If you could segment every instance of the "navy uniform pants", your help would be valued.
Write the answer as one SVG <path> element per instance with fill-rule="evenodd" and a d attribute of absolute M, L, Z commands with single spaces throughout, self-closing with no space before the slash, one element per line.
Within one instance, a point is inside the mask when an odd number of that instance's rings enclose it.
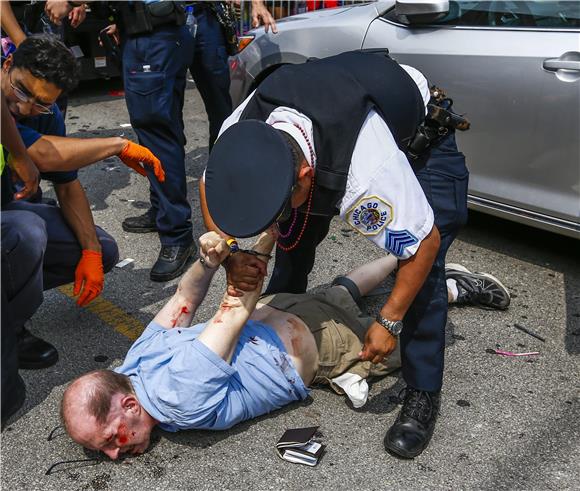
<path fill-rule="evenodd" d="M 404 328 L 400 336 L 400 342 L 403 377 L 408 385 L 420 390 L 437 391 L 441 389 L 444 363 L 445 329 L 448 305 L 445 277 L 445 261 L 446 253 L 461 227 L 467 221 L 467 195 L 468 173 L 463 154 L 457 150 L 454 135 L 449 135 L 434 148 L 425 166 L 415 174 L 434 212 L 435 222 L 441 237 L 441 246 L 428 277 L 403 320 Z M 316 247 L 327 235 L 332 217 L 309 216 L 307 228 L 298 246 L 288 253 L 277 248 L 275 265 L 266 293 L 270 294 L 282 292 L 303 293 L 307 286 L 307 277 L 313 267 Z M 299 216 L 292 236 L 299 234 L 304 216 Z M 281 228 L 284 232 L 289 224 L 281 224 Z M 295 238 L 289 237 L 288 243 L 294 242 Z"/>
<path fill-rule="evenodd" d="M 21 201 L 13 201 L 5 206 L 0 213 L 1 233 L 2 345 L 2 406 L 4 407 L 15 385 L 19 382 L 17 352 L 15 348 L 17 336 L 26 321 L 32 317 L 43 301 L 43 291 L 74 281 L 76 267 L 81 257 L 81 247 L 57 206 Z M 102 248 L 104 272 L 108 272 L 118 261 L 118 249 L 115 240 L 101 228 L 96 227 L 97 235 Z"/>
<path fill-rule="evenodd" d="M 22 257 L 18 256 L 18 261 L 9 261 L 9 265 L 20 264 L 20 259 L 24 260 L 27 256 L 36 257 L 42 249 L 42 280 L 36 287 L 41 286 L 40 291 L 51 289 L 74 281 L 74 273 L 83 253 L 75 235 L 66 222 L 59 207 L 51 204 L 39 203 L 33 203 L 19 200 L 11 202 L 4 206 L 0 214 L 2 227 L 2 248 L 4 254 L 4 244 L 6 240 L 16 234 L 13 239 L 17 245 L 21 241 L 20 234 L 32 234 L 33 239 L 41 236 L 40 240 L 27 244 Z M 96 226 L 97 237 L 102 247 L 102 258 L 104 271 L 108 273 L 118 261 L 119 255 L 116 241 L 100 227 Z M 28 283 L 19 276 L 21 270 L 19 266 L 11 276 L 16 283 Z M 24 320 L 28 319 L 32 315 L 25 315 Z M 44 242 L 46 246 L 39 249 Z M 26 309 L 24 304 L 21 309 Z M 15 250 L 19 251 L 18 246 Z"/>
<path fill-rule="evenodd" d="M 2 211 L 0 215 L 1 229 L 1 292 L 2 299 L 1 324 L 1 394 L 3 415 L 14 403 L 24 383 L 18 374 L 17 334 L 26 320 L 34 314 L 43 301 L 43 285 L 42 265 L 47 243 L 46 225 L 43 219 L 30 211 Z"/>
<path fill-rule="evenodd" d="M 194 53 L 190 66 L 190 71 L 204 103 L 209 122 L 209 149 L 211 150 L 224 120 L 232 113 L 232 101 L 229 93 L 230 83 L 230 76 L 224 35 L 221 26 L 208 6 L 198 2 L 194 7 L 194 12 L 197 22 Z"/>
<path fill-rule="evenodd" d="M 187 197 L 185 169 L 185 139 L 182 109 L 183 109 L 187 67 L 193 50 L 193 39 L 186 26 L 159 26 L 152 33 L 136 36 L 124 37 L 122 45 L 123 71 L 126 103 L 131 123 L 140 143 L 150 149 L 162 162 L 166 178 L 164 183 L 159 183 L 150 168 L 147 169 L 150 186 L 150 197 L 162 245 L 173 246 L 187 246 L 193 242 L 191 216 L 191 210 Z"/>

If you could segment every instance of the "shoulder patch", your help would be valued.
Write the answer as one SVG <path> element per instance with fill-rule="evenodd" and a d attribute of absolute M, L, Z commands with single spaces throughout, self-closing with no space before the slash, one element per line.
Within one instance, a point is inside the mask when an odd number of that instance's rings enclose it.
<path fill-rule="evenodd" d="M 379 234 L 393 219 L 393 206 L 377 196 L 374 195 L 361 198 L 346 214 L 347 222 L 354 228 L 363 235 L 370 236 Z"/>
<path fill-rule="evenodd" d="M 385 245 L 385 249 L 392 253 L 396 256 L 401 256 L 406 248 L 415 244 L 419 242 L 417 238 L 408 231 L 404 230 L 396 231 L 387 229 L 386 232 Z"/>

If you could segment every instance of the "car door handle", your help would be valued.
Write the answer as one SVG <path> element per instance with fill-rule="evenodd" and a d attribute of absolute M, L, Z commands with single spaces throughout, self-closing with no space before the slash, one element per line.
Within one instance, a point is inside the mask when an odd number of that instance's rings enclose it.
<path fill-rule="evenodd" d="M 558 58 L 550 58 L 552 59 L 547 59 L 543 61 L 543 68 L 548 71 L 569 70 L 580 71 L 580 61 L 566 60 L 562 60 Z"/>

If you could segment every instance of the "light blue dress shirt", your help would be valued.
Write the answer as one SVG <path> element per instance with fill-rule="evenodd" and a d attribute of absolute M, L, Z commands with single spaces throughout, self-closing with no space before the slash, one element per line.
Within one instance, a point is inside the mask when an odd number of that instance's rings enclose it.
<path fill-rule="evenodd" d="M 196 339 L 206 325 L 199 324 L 192 327 L 166 329 L 152 321 L 129 351 L 122 366 L 115 371 L 129 376 L 139 401 L 147 412 L 160 423 L 161 428 L 168 431 L 191 429 L 225 430 L 238 423 L 278 409 L 294 401 L 305 399 L 309 392 L 293 365 L 280 338 L 270 326 L 254 321 L 248 321 L 241 334 L 230 365 Z"/>

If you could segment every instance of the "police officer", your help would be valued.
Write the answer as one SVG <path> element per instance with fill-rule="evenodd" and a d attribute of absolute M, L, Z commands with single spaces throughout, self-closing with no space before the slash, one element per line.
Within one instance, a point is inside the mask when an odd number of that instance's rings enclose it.
<path fill-rule="evenodd" d="M 193 39 L 185 24 L 185 13 L 180 2 L 164 1 L 134 1 L 115 4 L 119 14 L 125 95 L 131 123 L 141 143 L 151 149 L 162 162 L 166 173 L 165 183 L 161 184 L 150 176 L 150 191 L 151 207 L 143 216 L 127 218 L 123 223 L 124 230 L 131 232 L 158 231 L 161 242 L 161 252 L 150 273 L 150 278 L 155 281 L 167 281 L 181 275 L 188 260 L 196 251 L 192 233 L 191 210 L 187 197 L 185 169 L 185 140 L 182 111 L 183 107 L 187 65 L 193 48 Z"/>
<path fill-rule="evenodd" d="M 412 168 L 405 153 L 424 121 L 430 94 L 425 78 L 415 69 L 397 64 L 383 53 L 351 52 L 305 64 L 284 66 L 273 74 L 226 120 L 207 165 L 201 192 L 207 226 L 234 237 L 253 236 L 277 221 L 280 233 L 275 266 L 267 292 L 273 293 L 281 291 L 298 292 L 306 290 L 307 276 L 313 265 L 316 245 L 327 235 L 331 218 L 337 214 L 359 233 L 399 259 L 399 268 L 392 292 L 367 332 L 361 358 L 378 363 L 401 342 L 402 370 L 407 385 L 401 411 L 385 438 L 385 449 L 408 459 L 419 455 L 430 441 L 439 409 L 443 369 L 444 331 L 447 314 L 444 264 L 446 252 L 466 217 L 467 172 L 463 155 L 457 151 L 452 131 L 431 150 L 428 162 L 417 160 Z M 242 253 L 231 255 L 227 264 L 229 282 L 243 289 L 252 288 L 258 266 Z M 356 295 L 356 288 L 341 280 Z M 324 91 L 313 91 L 311 87 L 324 87 Z"/>

